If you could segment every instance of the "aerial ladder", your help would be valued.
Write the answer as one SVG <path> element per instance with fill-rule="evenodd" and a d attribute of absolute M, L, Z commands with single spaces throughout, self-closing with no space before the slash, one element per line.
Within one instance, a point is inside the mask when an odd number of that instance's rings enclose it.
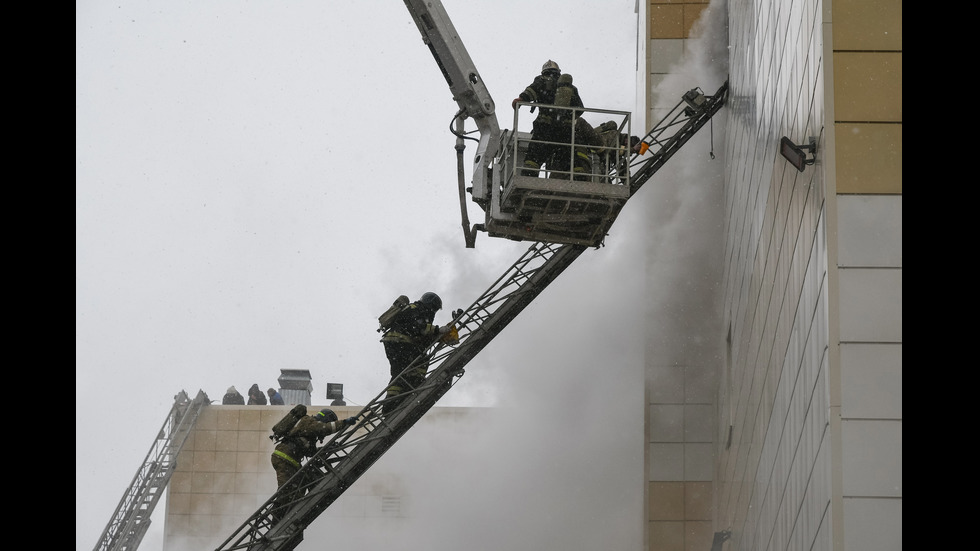
<path fill-rule="evenodd" d="M 203 407 L 211 403 L 205 392 L 200 391 L 192 401 L 183 390 L 175 396 L 174 403 L 148 453 L 118 505 L 93 551 L 132 551 L 138 548 L 151 522 L 150 518 L 176 468 L 176 460 Z"/>
<path fill-rule="evenodd" d="M 587 249 L 599 246 L 623 205 L 724 105 L 728 91 L 727 81 L 711 96 L 696 88 L 685 93 L 672 110 L 641 139 L 645 152 L 624 153 L 617 149 L 593 181 L 525 176 L 521 172 L 522 154 L 530 137 L 517 131 L 518 115 L 515 111 L 514 131 L 500 130 L 493 102 L 439 0 L 404 0 L 460 107 L 453 120 L 459 171 L 459 188 L 463 230 L 467 247 L 473 247 L 477 231 L 486 231 L 490 236 L 533 242 L 517 261 L 465 310 L 454 312 L 452 340 L 435 342 L 407 367 L 407 372 L 425 364 L 427 373 L 424 383 L 401 394 L 396 407 L 386 406 L 386 391 L 382 391 L 356 415 L 356 423 L 335 432 L 291 479 L 301 489 L 287 500 L 285 492 L 276 492 L 215 550 L 290 551 L 302 543 L 304 530 L 403 436 L 464 375 L 464 367 Z M 462 124 L 466 118 L 474 119 L 480 133 L 470 189 L 465 187 L 462 164 L 463 139 L 470 139 Z M 487 213 L 484 221 L 470 226 L 465 203 L 466 192 Z M 593 110 L 603 116 L 620 117 L 617 129 L 629 134 L 629 113 Z"/>

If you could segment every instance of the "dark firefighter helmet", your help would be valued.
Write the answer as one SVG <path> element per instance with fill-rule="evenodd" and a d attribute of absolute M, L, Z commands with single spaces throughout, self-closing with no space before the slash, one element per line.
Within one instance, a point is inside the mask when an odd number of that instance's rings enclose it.
<path fill-rule="evenodd" d="M 432 292 L 427 292 L 422 295 L 419 302 L 423 305 L 429 308 L 434 312 L 439 311 L 442 307 L 442 301 L 440 297 L 436 294 Z"/>
<path fill-rule="evenodd" d="M 339 420 L 336 414 L 332 409 L 326 408 L 318 412 L 315 417 L 318 421 L 326 423 L 335 421 Z"/>
<path fill-rule="evenodd" d="M 543 64 L 541 72 L 545 74 L 551 71 L 558 73 L 561 72 L 560 68 L 557 63 L 549 59 L 545 64 Z"/>

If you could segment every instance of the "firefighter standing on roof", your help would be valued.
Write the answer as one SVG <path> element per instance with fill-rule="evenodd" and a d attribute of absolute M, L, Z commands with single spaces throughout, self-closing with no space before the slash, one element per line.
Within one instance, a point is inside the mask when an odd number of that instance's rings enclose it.
<path fill-rule="evenodd" d="M 351 417 L 339 422 L 336 414 L 331 409 L 323 409 L 314 416 L 303 416 L 276 447 L 271 458 L 272 465 L 276 473 L 280 495 L 273 513 L 276 519 L 281 518 L 286 506 L 300 496 L 300 488 L 303 482 L 292 478 L 301 469 L 303 460 L 315 454 L 317 450 L 317 442 L 326 436 L 334 433 L 346 426 L 355 424 L 357 418 Z"/>
<path fill-rule="evenodd" d="M 403 393 L 417 388 L 424 382 L 428 367 L 428 361 L 421 361 L 408 370 L 406 370 L 413 361 L 423 355 L 428 347 L 437 339 L 451 331 L 451 326 L 440 327 L 433 324 L 435 313 L 442 308 L 442 299 L 434 293 L 427 292 L 417 301 L 409 305 L 397 314 L 391 323 L 391 327 L 384 334 L 381 340 L 390 364 L 391 382 L 386 392 L 386 400 L 382 408 L 383 412 L 392 412 L 405 397 L 397 398 Z"/>

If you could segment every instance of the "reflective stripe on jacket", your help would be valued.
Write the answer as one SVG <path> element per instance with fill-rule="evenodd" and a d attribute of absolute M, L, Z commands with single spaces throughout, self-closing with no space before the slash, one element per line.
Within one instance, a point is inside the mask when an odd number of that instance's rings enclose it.
<path fill-rule="evenodd" d="M 301 467 L 301 464 L 295 459 L 291 457 L 287 454 L 279 450 L 274 450 L 273 455 L 280 457 L 284 459 L 297 467 Z"/>
<path fill-rule="evenodd" d="M 342 421 L 321 422 L 309 416 L 305 416 L 298 421 L 296 425 L 276 447 L 272 455 L 278 455 L 286 459 L 291 459 L 299 462 L 315 453 L 317 441 L 340 430 L 344 426 Z"/>

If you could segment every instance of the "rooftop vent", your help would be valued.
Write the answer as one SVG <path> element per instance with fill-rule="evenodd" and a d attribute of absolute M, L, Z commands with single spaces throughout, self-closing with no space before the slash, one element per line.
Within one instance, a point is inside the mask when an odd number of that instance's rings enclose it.
<path fill-rule="evenodd" d="M 291 405 L 298 404 L 311 405 L 311 396 L 313 387 L 311 374 L 309 370 L 303 370 L 281 369 L 281 374 L 278 379 L 280 386 L 280 392 L 286 405 Z"/>

